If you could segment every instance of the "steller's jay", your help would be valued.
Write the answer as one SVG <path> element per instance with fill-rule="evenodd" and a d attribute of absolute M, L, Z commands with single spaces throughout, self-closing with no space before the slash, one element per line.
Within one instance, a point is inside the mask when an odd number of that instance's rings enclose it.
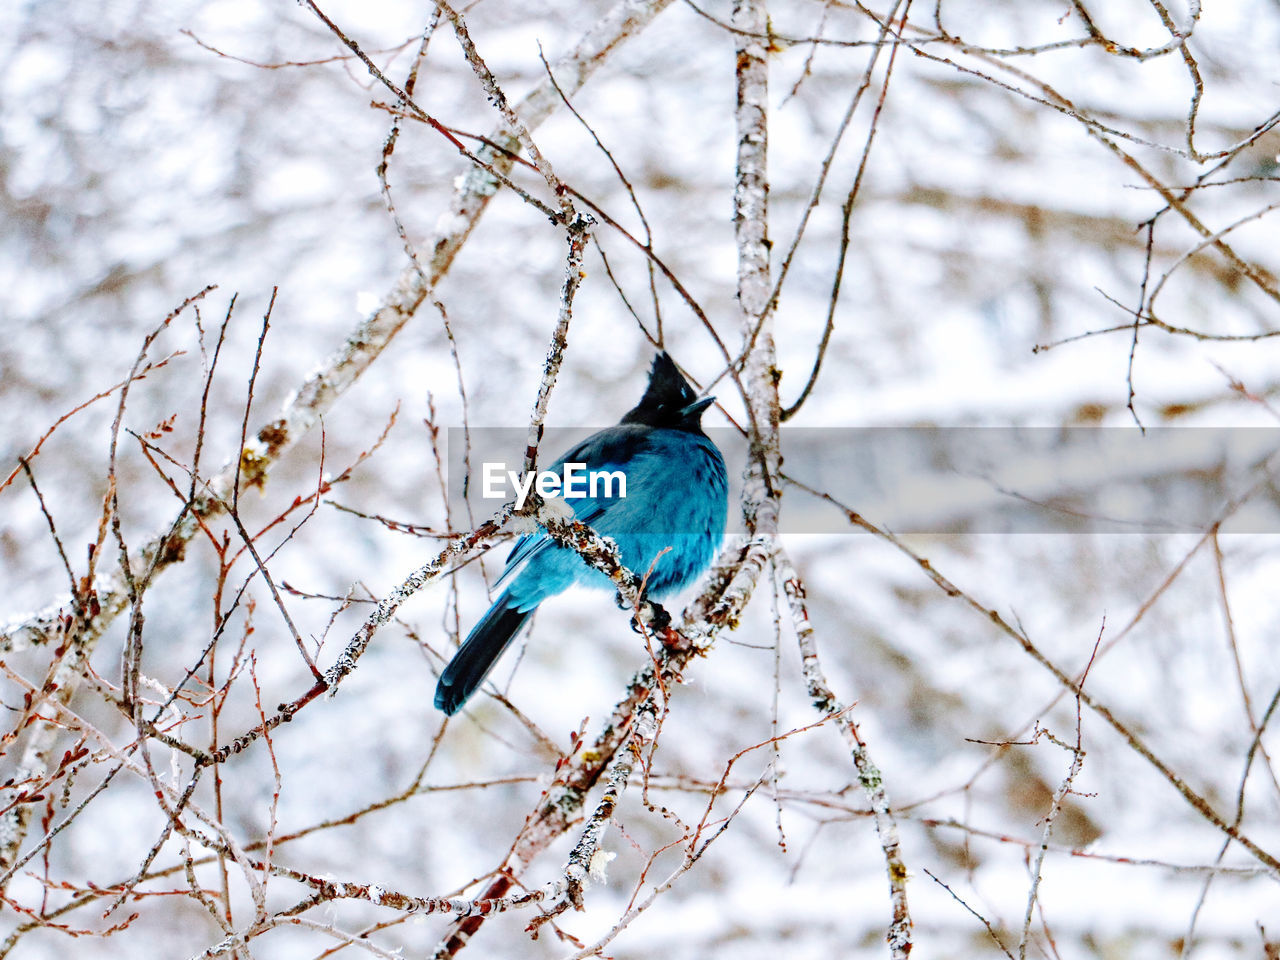
<path fill-rule="evenodd" d="M 718 447 L 703 433 L 699 419 L 714 398 L 699 399 L 664 351 L 654 359 L 647 388 L 639 403 L 617 425 L 595 433 L 562 456 L 549 470 L 561 474 L 564 463 L 585 464 L 586 471 L 621 471 L 626 476 L 624 497 L 617 483 L 608 491 L 614 495 L 566 498 L 576 517 L 618 544 L 622 563 L 640 577 L 647 575 L 646 594 L 658 598 L 688 585 L 709 565 L 722 538 L 727 516 L 727 473 Z M 442 672 L 434 697 L 435 706 L 450 716 L 463 706 L 540 603 L 576 583 L 614 590 L 614 584 L 605 574 L 588 566 L 574 550 L 560 546 L 541 531 L 521 537 L 514 546 L 498 583 L 509 582 Z"/>

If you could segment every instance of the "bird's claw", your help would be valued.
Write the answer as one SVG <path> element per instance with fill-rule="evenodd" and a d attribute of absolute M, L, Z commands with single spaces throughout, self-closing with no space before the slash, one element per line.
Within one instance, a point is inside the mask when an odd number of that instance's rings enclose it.
<path fill-rule="evenodd" d="M 672 621 L 671 615 L 659 604 L 642 599 L 639 610 L 632 616 L 631 625 L 634 632 L 641 633 L 648 631 L 659 633 L 667 632 Z"/>

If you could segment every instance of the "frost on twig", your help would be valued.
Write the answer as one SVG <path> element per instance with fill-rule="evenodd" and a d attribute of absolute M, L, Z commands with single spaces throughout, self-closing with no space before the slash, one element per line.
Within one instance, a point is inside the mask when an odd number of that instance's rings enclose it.
<path fill-rule="evenodd" d="M 589 231 L 594 222 L 590 216 L 577 213 L 570 204 L 570 217 L 567 226 L 569 248 L 561 294 L 557 322 L 550 340 L 538 393 L 531 416 L 524 460 L 524 470 L 526 474 L 536 469 L 538 447 L 542 439 L 550 397 L 566 348 L 574 298 L 583 276 L 583 257 L 589 237 Z"/>
<path fill-rule="evenodd" d="M 711 647 L 719 632 L 734 625 L 755 589 L 768 555 L 764 541 L 757 539 L 727 545 L 713 565 L 703 591 L 685 610 L 678 625 L 671 632 L 677 642 L 665 643 L 657 650 L 655 659 L 639 670 L 630 680 L 622 696 L 587 747 L 577 750 L 559 765 L 553 783 L 543 793 L 481 897 L 486 899 L 505 896 L 537 856 L 581 820 L 589 793 L 623 747 L 647 702 L 661 690 L 678 684 L 688 663 Z M 457 920 L 438 945 L 432 957 L 442 958 L 456 955 L 479 929 L 485 918 L 473 916 Z M 612 550 L 606 540 L 597 549 L 602 569 L 618 562 L 608 558 Z M 590 530 L 573 520 L 564 531 L 577 537 Z M 555 522 L 547 523 L 548 535 L 558 536 Z M 615 584 L 626 578 L 615 576 Z"/>
<path fill-rule="evenodd" d="M 908 906 L 906 886 L 908 871 L 902 858 L 899 833 L 880 771 L 871 759 L 857 728 L 849 716 L 849 708 L 843 705 L 832 690 L 821 667 L 805 600 L 803 583 L 785 551 L 780 546 L 772 557 L 791 612 L 793 628 L 801 654 L 803 672 L 811 701 L 823 715 L 833 717 L 849 748 L 860 782 L 870 804 L 884 857 L 889 885 L 892 917 L 886 937 L 894 960 L 905 960 L 912 948 L 912 922 Z"/>
<path fill-rule="evenodd" d="M 570 906 L 581 911 L 584 905 L 584 890 L 589 879 L 604 874 L 600 863 L 605 857 L 601 843 L 634 768 L 640 761 L 646 747 L 653 742 L 658 730 L 657 706 L 652 696 L 639 706 L 627 740 L 616 753 L 604 778 L 604 790 L 570 854 L 564 872 L 562 897 L 551 909 L 531 922 L 529 929 L 535 933 L 540 926 L 562 913 Z"/>

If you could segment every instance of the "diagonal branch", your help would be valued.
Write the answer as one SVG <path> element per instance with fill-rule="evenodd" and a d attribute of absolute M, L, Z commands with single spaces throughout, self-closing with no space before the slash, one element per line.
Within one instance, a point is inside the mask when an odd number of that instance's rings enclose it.
<path fill-rule="evenodd" d="M 0 655 L 39 645 L 56 647 L 72 639 L 76 665 L 87 660 L 110 625 L 137 601 L 135 572 L 144 573 L 146 586 L 168 567 L 183 560 L 187 543 L 213 518 L 224 513 L 241 485 L 262 485 L 272 467 L 333 407 L 412 317 L 447 271 L 499 186 L 489 171 L 475 167 L 458 182 L 448 215 L 442 218 L 424 271 L 416 261 L 408 265 L 380 307 L 354 328 L 340 348 L 287 399 L 279 415 L 258 429 L 236 457 L 183 505 L 175 519 L 125 560 L 124 565 L 87 586 L 95 600 L 90 616 L 82 615 L 77 597 L 60 598 L 47 608 L 0 627 Z M 554 65 L 560 88 L 570 94 L 578 91 L 612 52 L 650 23 L 671 0 L 620 0 Z M 563 102 L 552 81 L 543 79 L 515 108 L 529 130 L 543 123 Z M 272 719 L 280 723 L 337 681 L 355 665 L 345 656 L 299 699 L 285 705 Z M 25 837 L 27 824 L 11 823 L 5 832 L 3 861 L 15 856 Z M 493 170 L 508 171 L 513 163 L 508 154 L 483 146 L 479 152 Z M 517 145 L 516 132 L 503 124 L 488 138 L 495 143 Z M 33 743 L 25 755 L 35 770 L 44 768 L 44 743 Z M 78 675 L 68 675 L 58 694 L 69 699 L 78 687 Z M 238 740 L 227 746 L 232 752 L 246 745 Z"/>
<path fill-rule="evenodd" d="M 273 465 L 333 407 L 412 317 L 449 268 L 497 190 L 497 184 L 486 171 L 474 167 L 457 186 L 449 211 L 429 246 L 431 254 L 423 272 L 411 263 L 378 309 L 354 328 L 340 348 L 287 399 L 279 415 L 259 429 L 246 448 L 253 469 L 244 481 L 261 483 Z M 579 90 L 612 52 L 647 26 L 672 0 L 620 0 L 554 66 L 558 85 L 570 95 Z M 210 493 L 197 495 L 169 527 L 144 546 L 137 561 L 145 565 L 158 556 L 157 573 L 183 558 L 184 545 L 200 530 L 200 523 L 220 514 L 231 497 L 233 481 L 239 462 L 226 465 L 210 483 Z M 55 605 L 0 628 L 0 654 L 56 641 L 70 600 L 59 600 Z M 529 129 L 537 127 L 563 104 L 551 81 L 543 79 L 515 107 Z M 124 609 L 128 598 L 122 576 L 104 577 L 97 587 L 101 611 L 89 627 L 96 639 Z M 476 154 L 497 170 L 508 171 L 513 161 L 502 151 L 483 146 Z M 503 124 L 487 138 L 495 143 L 516 143 L 515 133 Z"/>

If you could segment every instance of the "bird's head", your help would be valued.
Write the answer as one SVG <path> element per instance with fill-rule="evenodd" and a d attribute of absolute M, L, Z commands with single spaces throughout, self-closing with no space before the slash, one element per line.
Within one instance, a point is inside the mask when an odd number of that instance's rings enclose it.
<path fill-rule="evenodd" d="M 697 398 L 695 391 L 680 373 L 669 355 L 664 351 L 658 353 L 653 362 L 648 386 L 639 403 L 623 417 L 622 422 L 695 432 L 701 432 L 700 417 L 715 397 Z"/>

